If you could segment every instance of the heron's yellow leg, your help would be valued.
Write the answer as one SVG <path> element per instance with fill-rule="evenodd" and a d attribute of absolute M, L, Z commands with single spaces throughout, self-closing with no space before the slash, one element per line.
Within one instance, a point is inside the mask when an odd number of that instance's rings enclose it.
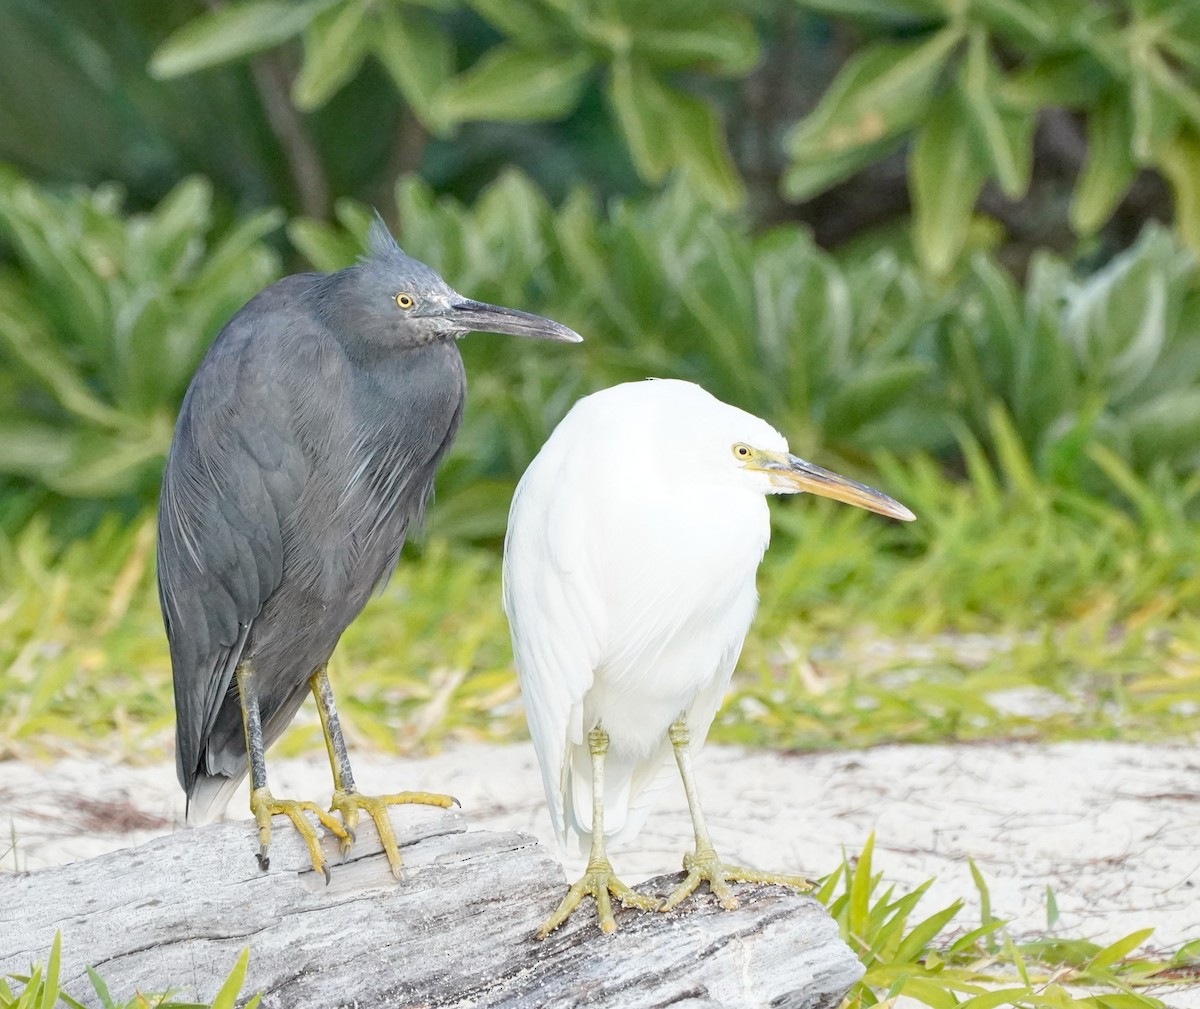
<path fill-rule="evenodd" d="M 671 726 L 668 732 L 684 786 L 695 833 L 695 851 L 684 855 L 683 862 L 686 878 L 666 898 L 658 908 L 662 911 L 669 911 L 694 892 L 702 881 L 706 881 L 723 908 L 734 909 L 739 905 L 729 881 L 771 883 L 779 884 L 802 890 L 812 889 L 816 884 L 801 876 L 771 873 L 723 863 L 716 853 L 701 810 L 693 772 L 689 744 L 690 735 L 685 718 L 681 715 Z"/>
<path fill-rule="evenodd" d="M 617 878 L 606 855 L 603 823 L 604 765 L 609 743 L 607 733 L 599 726 L 589 732 L 588 739 L 592 765 L 593 814 L 592 819 L 592 838 L 588 864 L 583 876 L 571 886 L 567 894 L 552 915 L 537 932 L 537 937 L 543 939 L 563 923 L 578 906 L 586 894 L 594 898 L 601 932 L 610 933 L 617 929 L 610 896 L 617 898 L 623 906 L 651 910 L 657 907 L 657 900 L 638 893 Z"/>
<path fill-rule="evenodd" d="M 270 867 L 269 848 L 272 816 L 276 814 L 287 815 L 307 846 L 313 870 L 324 873 L 327 884 L 331 875 L 320 846 L 318 835 L 305 813 L 312 812 L 324 827 L 340 838 L 346 838 L 346 832 L 341 824 L 311 801 L 279 799 L 271 794 L 267 785 L 264 742 L 259 704 L 254 686 L 254 673 L 250 663 L 244 661 L 238 665 L 235 674 L 238 688 L 251 781 L 250 807 L 258 828 L 260 847 L 257 860 L 264 871 Z"/>
<path fill-rule="evenodd" d="M 325 664 L 311 675 L 309 682 L 318 707 L 335 787 L 330 808 L 340 814 L 345 829 L 340 835 L 343 858 L 348 854 L 355 840 L 360 809 L 371 814 L 394 878 L 400 879 L 402 862 L 397 841 L 388 812 L 388 806 L 404 804 L 426 804 L 447 808 L 459 802 L 451 796 L 437 793 L 408 791 L 378 796 L 366 796 L 356 790 L 347 750 Z"/>

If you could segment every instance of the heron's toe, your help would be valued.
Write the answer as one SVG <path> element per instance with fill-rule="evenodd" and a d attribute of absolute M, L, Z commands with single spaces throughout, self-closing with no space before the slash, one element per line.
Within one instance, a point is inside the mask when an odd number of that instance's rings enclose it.
<path fill-rule="evenodd" d="M 338 790 L 334 793 L 330 808 L 340 814 L 346 833 L 342 843 L 343 858 L 347 857 L 357 837 L 357 827 L 360 810 L 369 814 L 373 820 L 393 877 L 399 881 L 403 874 L 402 861 L 397 840 L 388 810 L 393 805 L 419 804 L 430 805 L 446 808 L 461 804 L 454 797 L 438 793 L 411 791 L 372 796 L 355 791 Z"/>
<path fill-rule="evenodd" d="M 257 856 L 260 868 L 265 872 L 270 866 L 269 849 L 272 816 L 277 815 L 286 815 L 305 842 L 313 869 L 323 874 L 328 885 L 330 878 L 330 871 L 320 845 L 320 838 L 306 813 L 314 814 L 323 827 L 344 841 L 347 835 L 341 823 L 311 801 L 275 798 L 265 786 L 251 791 L 250 806 L 258 828 L 260 848 Z"/>

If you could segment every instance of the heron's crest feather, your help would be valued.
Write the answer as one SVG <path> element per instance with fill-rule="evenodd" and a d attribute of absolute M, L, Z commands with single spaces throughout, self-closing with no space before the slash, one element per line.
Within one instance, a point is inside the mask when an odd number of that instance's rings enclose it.
<path fill-rule="evenodd" d="M 361 267 L 381 269 L 397 282 L 409 281 L 422 290 L 435 290 L 445 288 L 445 282 L 434 269 L 406 254 L 396 241 L 377 210 L 366 235 L 366 252 L 358 259 Z"/>

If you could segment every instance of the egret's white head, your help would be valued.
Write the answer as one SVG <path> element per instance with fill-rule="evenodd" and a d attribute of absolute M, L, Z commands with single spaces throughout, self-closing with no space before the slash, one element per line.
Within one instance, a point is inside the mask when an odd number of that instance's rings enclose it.
<path fill-rule="evenodd" d="M 704 485 L 743 488 L 766 495 L 810 492 L 904 521 L 916 518 L 910 510 L 882 493 L 790 454 L 786 438 L 762 419 L 718 399 L 699 386 L 685 381 L 653 379 L 614 386 L 585 398 L 574 409 L 586 415 L 577 419 L 606 431 L 605 443 L 629 463 L 640 459 L 649 471 L 677 473 L 698 489 Z"/>

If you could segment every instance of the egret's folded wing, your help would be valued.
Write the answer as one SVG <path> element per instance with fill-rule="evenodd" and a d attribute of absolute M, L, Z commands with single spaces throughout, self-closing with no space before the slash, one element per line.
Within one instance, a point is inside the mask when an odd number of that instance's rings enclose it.
<path fill-rule="evenodd" d="M 551 486 L 556 481 L 553 460 L 539 457 L 525 474 L 514 497 L 505 547 L 503 595 L 530 733 L 540 765 L 552 821 L 559 838 L 565 845 L 569 811 L 563 807 L 569 749 L 584 742 L 583 700 L 592 683 L 598 657 L 603 614 L 589 563 L 585 509 L 554 508 Z"/>

